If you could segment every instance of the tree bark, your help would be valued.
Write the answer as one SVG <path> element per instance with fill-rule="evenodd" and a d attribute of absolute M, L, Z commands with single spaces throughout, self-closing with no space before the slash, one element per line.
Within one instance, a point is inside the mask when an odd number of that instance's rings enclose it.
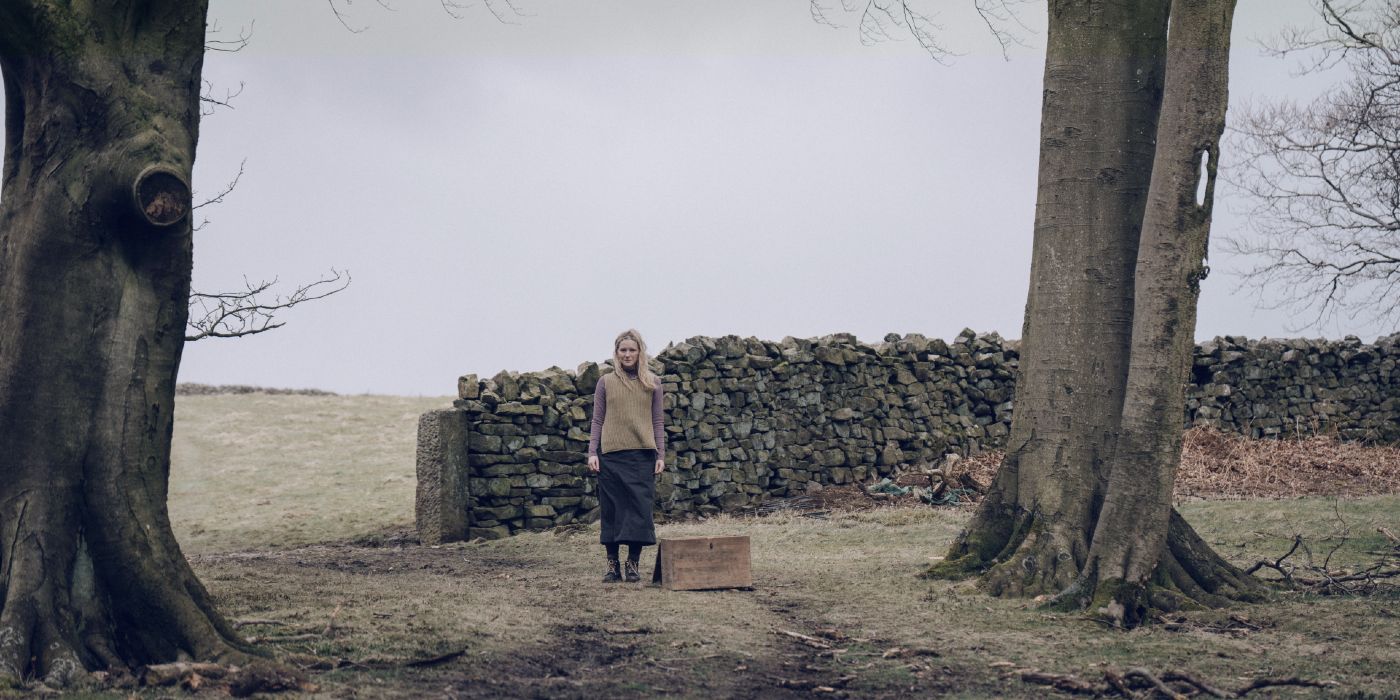
<path fill-rule="evenodd" d="M 989 569 L 982 581 L 992 594 L 1031 595 L 1057 592 L 1073 582 L 1086 560 L 1124 398 L 1134 298 L 1133 272 L 1154 154 L 1153 144 L 1161 98 L 1168 0 L 1083 2 L 1061 0 L 1051 3 L 1041 128 L 1041 148 L 1031 276 L 1012 429 L 1006 458 L 986 498 L 944 562 L 929 572 L 938 576 L 961 576 Z"/>
<path fill-rule="evenodd" d="M 1253 597 L 1259 587 L 1214 553 L 1180 562 L 1166 544 L 1171 527 L 1182 529 L 1180 537 L 1195 537 L 1183 518 L 1172 518 L 1172 489 L 1181 452 L 1186 385 L 1189 381 L 1200 280 L 1204 278 L 1216 171 L 1228 100 L 1228 57 L 1235 0 L 1173 0 L 1167 51 L 1167 75 L 1150 192 L 1134 278 L 1137 287 L 1126 398 L 1104 504 L 1094 532 L 1088 563 L 1078 581 L 1061 595 L 1062 600 L 1078 597 L 1076 604 L 1095 608 L 1116 624 L 1131 626 L 1139 623 L 1150 608 L 1175 607 L 1185 600 L 1221 604 L 1223 598 Z M 1155 584 L 1166 589 L 1154 597 L 1147 590 L 1158 570 L 1172 575 L 1156 578 Z"/>
<path fill-rule="evenodd" d="M 85 669 L 122 668 L 185 657 L 229 661 L 251 651 L 217 613 L 172 536 L 166 503 L 176 373 L 182 349 L 192 262 L 190 180 L 198 132 L 200 75 L 207 4 L 202 0 L 133 0 L 97 4 L 31 0 L 0 4 L 0 64 L 6 92 L 6 131 L 0 223 L 0 632 L 0 679 L 36 678 L 60 686 Z"/>
<path fill-rule="evenodd" d="M 1219 140 L 1225 121 L 1229 35 L 1235 0 L 1173 0 L 1168 37 L 1166 3 L 1066 2 L 1052 2 L 1035 251 L 1010 448 L 990 493 L 944 563 L 930 570 L 933 576 L 958 576 L 983 572 L 981 582 L 992 594 L 1056 594 L 1052 605 L 1093 608 L 1116 624 L 1134 626 L 1150 611 L 1259 597 L 1262 587 L 1215 554 L 1171 507 L 1172 488 L 1181 448 L 1186 383 L 1191 360 L 1199 282 L 1203 278 Z M 1105 89 L 1062 104 L 1066 76 L 1101 65 L 1107 55 L 1125 70 L 1089 73 L 1104 77 Z M 1090 188 L 1087 166 L 1107 154 L 1134 155 L 1112 178 L 1126 189 Z M 1068 143 L 1053 138 L 1058 129 L 1068 130 L 1085 113 L 1117 127 L 1084 132 Z M 1067 200 L 1084 211 L 1058 209 Z M 1126 93 L 1145 101 L 1120 99 Z"/>

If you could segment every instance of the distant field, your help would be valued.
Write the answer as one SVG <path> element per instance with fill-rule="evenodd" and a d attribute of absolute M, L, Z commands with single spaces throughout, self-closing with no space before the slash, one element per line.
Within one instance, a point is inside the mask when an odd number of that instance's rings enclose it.
<path fill-rule="evenodd" d="M 451 406 L 451 397 L 339 396 L 274 395 L 256 393 L 234 395 L 178 396 L 176 402 L 176 425 L 173 439 L 170 508 L 176 534 L 187 553 L 218 550 L 293 546 L 378 532 L 393 526 L 411 526 L 413 521 L 417 417 L 424 411 Z"/>
<path fill-rule="evenodd" d="M 1023 671 L 1036 670 L 1102 683 L 1105 672 L 1135 668 L 1192 674 L 1223 689 L 1240 689 L 1255 679 L 1297 677 L 1336 683 L 1324 690 L 1269 689 L 1259 697 L 1394 697 L 1400 690 L 1400 647 L 1394 644 L 1400 597 L 1393 588 L 1367 597 L 1284 592 L 1272 603 L 1194 612 L 1131 633 L 1106 629 L 1077 615 L 1043 612 L 1027 600 L 987 598 L 968 583 L 928 582 L 914 575 L 944 551 L 971 512 L 970 508 L 889 507 L 810 518 L 791 513 L 660 525 L 660 537 L 748 534 L 753 540 L 754 591 L 674 593 L 642 585 L 602 585 L 597 527 L 427 548 L 412 541 L 416 417 L 423 411 L 449 406 L 448 398 L 244 394 L 178 397 L 170 508 L 179 538 L 199 574 L 230 619 L 256 621 L 242 630 L 279 654 L 313 654 L 345 664 L 313 679 L 332 695 L 370 697 L 924 697 L 1070 697 L 1021 680 Z M 1333 572 L 1369 561 L 1392 545 L 1379 528 L 1400 533 L 1400 495 L 1343 498 L 1314 495 L 1298 499 L 1186 500 L 1180 510 L 1218 551 L 1240 565 L 1284 554 L 1297 534 L 1308 542 L 1290 561 L 1320 563 L 1330 555 Z M 461 651 L 452 661 L 415 669 L 401 663 Z M 1355 477 L 1337 472 L 1332 480 L 1341 493 Z"/>

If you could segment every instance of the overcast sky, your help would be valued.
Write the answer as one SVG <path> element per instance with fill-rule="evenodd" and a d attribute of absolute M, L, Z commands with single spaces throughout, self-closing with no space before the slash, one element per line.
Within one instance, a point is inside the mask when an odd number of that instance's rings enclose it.
<path fill-rule="evenodd" d="M 251 43 L 239 53 L 209 53 L 204 72 L 218 94 L 243 86 L 232 106 L 204 120 L 195 177 L 196 196 L 214 194 L 247 161 L 242 182 L 223 204 L 203 210 L 212 223 L 196 234 L 195 288 L 209 292 L 231 290 L 247 278 L 310 281 L 334 267 L 354 275 L 348 291 L 285 315 L 286 327 L 260 336 L 192 343 L 185 352 L 181 381 L 320 388 L 349 393 L 450 394 L 459 374 L 565 367 L 608 357 L 617 331 L 636 326 L 655 350 L 693 335 L 813 336 L 848 331 L 871 343 L 890 331 L 950 338 L 965 327 L 1019 336 L 1029 272 L 1044 41 L 1044 4 L 1029 2 L 1021 13 L 1027 45 L 1004 57 L 965 0 L 926 0 L 948 46 L 962 55 L 941 66 L 909 39 L 862 47 L 854 15 L 832 11 L 835 28 L 812 21 L 806 1 L 514 0 L 524 14 L 503 25 L 479 3 L 452 19 L 436 1 L 396 0 L 390 12 L 369 1 L 344 6 L 353 34 L 319 0 L 214 0 L 211 15 L 224 39 L 251 28 Z M 1231 103 L 1315 91 L 1319 81 L 1290 79 L 1292 63 L 1261 57 L 1255 39 L 1311 17 L 1307 0 L 1241 0 L 1235 22 Z M 1242 264 L 1216 253 L 1203 289 L 1197 335 L 1292 336 L 1286 313 L 1260 310 L 1227 271 Z M 1381 329 L 1344 321 L 1306 335 L 1375 337 Z M 1214 223 L 1217 239 L 1242 225 L 1224 200 Z"/>

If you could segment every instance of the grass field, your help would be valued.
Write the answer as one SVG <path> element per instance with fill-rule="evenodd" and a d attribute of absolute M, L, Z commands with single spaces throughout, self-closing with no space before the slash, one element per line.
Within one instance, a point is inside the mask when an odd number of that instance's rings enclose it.
<path fill-rule="evenodd" d="M 786 513 L 759 519 L 722 518 L 660 526 L 660 536 L 747 534 L 753 539 L 754 591 L 676 593 L 640 585 L 602 585 L 597 530 L 530 534 L 493 542 L 423 547 L 412 541 L 414 440 L 418 413 L 447 405 L 446 398 L 272 396 L 256 395 L 179 397 L 170 508 L 184 550 L 229 618 L 252 622 L 241 629 L 279 654 L 309 654 L 344 660 L 338 669 L 315 672 L 312 679 L 329 696 L 416 697 L 601 697 L 607 695 L 705 697 L 1045 697 L 1059 692 L 1021 680 L 1024 670 L 1070 675 L 1092 682 L 1133 667 L 1191 674 L 1223 689 L 1238 689 L 1257 678 L 1293 676 L 1335 684 L 1325 689 L 1267 688 L 1249 697 L 1388 697 L 1400 691 L 1400 595 L 1339 596 L 1281 593 L 1270 603 L 1188 614 L 1132 632 L 1108 630 L 1079 616 L 1042 612 L 1028 601 L 987 598 L 967 583 L 925 582 L 914 575 L 943 551 L 970 514 L 968 509 L 890 508 L 832 514 L 824 520 Z M 1333 568 L 1355 565 L 1389 544 L 1378 528 L 1400 531 L 1400 496 L 1339 499 L 1320 496 L 1285 500 L 1193 500 L 1180 504 L 1185 515 L 1220 552 L 1239 564 L 1281 556 L 1301 533 L 1316 561 L 1332 553 Z M 404 664 L 460 651 L 462 655 L 425 667 Z"/>
<path fill-rule="evenodd" d="M 177 536 L 187 553 L 237 549 L 296 546 L 376 532 L 396 526 L 412 526 L 414 510 L 416 429 L 419 414 L 451 405 L 450 397 L 416 398 L 385 396 L 312 396 L 252 394 L 177 397 L 172 460 L 170 509 Z"/>

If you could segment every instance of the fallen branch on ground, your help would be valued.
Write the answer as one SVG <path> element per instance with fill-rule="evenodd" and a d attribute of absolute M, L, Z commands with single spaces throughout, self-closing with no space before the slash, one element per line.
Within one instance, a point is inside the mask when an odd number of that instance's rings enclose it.
<path fill-rule="evenodd" d="M 1325 595 L 1334 594 L 1364 594 L 1373 592 L 1381 587 L 1380 581 L 1400 577 L 1400 562 L 1395 561 L 1393 552 L 1369 552 L 1378 559 L 1369 566 L 1358 571 L 1334 571 L 1330 566 L 1331 558 L 1345 541 L 1345 536 L 1331 551 L 1320 565 L 1310 563 L 1286 567 L 1283 562 L 1301 548 L 1308 553 L 1308 560 L 1312 561 L 1311 552 L 1301 535 L 1295 535 L 1292 546 L 1284 555 L 1272 561 L 1260 560 L 1244 572 L 1251 575 L 1263 568 L 1275 570 L 1280 574 L 1282 583 L 1292 588 Z M 1393 539 L 1395 535 L 1381 526 L 1377 531 Z M 1306 572 L 1312 576 L 1299 576 L 1299 572 Z"/>
<path fill-rule="evenodd" d="M 795 639 L 806 645 L 816 649 L 829 650 L 833 648 L 833 645 L 820 639 L 796 632 L 779 629 L 775 632 Z"/>
<path fill-rule="evenodd" d="M 243 619 L 232 622 L 235 629 L 240 629 L 246 626 L 285 626 L 284 622 L 276 620 L 264 619 Z"/>
<path fill-rule="evenodd" d="M 438 665 L 453 660 L 462 656 L 467 653 L 467 649 L 465 648 L 428 658 L 410 661 L 403 664 L 406 667 L 420 668 Z"/>
<path fill-rule="evenodd" d="M 303 634 L 281 635 L 271 635 L 259 637 L 253 636 L 248 637 L 247 641 L 252 644 L 265 643 L 283 643 L 309 641 L 322 638 L 322 635 L 317 633 L 301 633 Z"/>
<path fill-rule="evenodd" d="M 219 685 L 226 684 L 227 693 L 235 697 L 245 697 L 255 693 L 294 690 L 310 693 L 318 692 L 319 688 L 293 669 L 266 663 L 256 663 L 243 667 L 213 663 L 182 662 L 146 666 L 138 670 L 138 676 L 142 684 L 148 687 L 161 687 L 179 684 L 192 691 L 209 689 L 211 680 Z"/>
<path fill-rule="evenodd" d="M 1193 686 L 1202 692 L 1213 697 L 1224 698 L 1229 697 L 1228 693 L 1192 676 L 1182 672 L 1167 672 L 1162 675 L 1163 681 L 1179 681 L 1187 683 Z"/>
<path fill-rule="evenodd" d="M 1104 695 L 1109 694 L 1101 686 L 1068 674 L 1053 674 L 1034 671 L 1023 671 L 1020 675 L 1021 681 L 1038 685 L 1049 686 L 1061 691 L 1075 694 Z"/>
<path fill-rule="evenodd" d="M 1106 697 L 1140 698 L 1140 691 L 1149 690 L 1173 700 L 1184 700 L 1199 695 L 1221 698 L 1241 698 L 1256 690 L 1270 687 L 1287 686 L 1321 688 L 1336 687 L 1336 682 L 1311 680 L 1296 677 L 1280 678 L 1257 678 L 1237 691 L 1226 691 L 1184 672 L 1168 671 L 1157 675 L 1144 668 L 1136 667 L 1120 672 L 1105 669 L 1103 682 L 1090 681 L 1071 674 L 1057 674 L 1028 669 L 1019 670 L 1019 675 L 1022 682 L 1051 687 L 1065 693 Z"/>
<path fill-rule="evenodd" d="M 1282 564 L 1287 559 L 1302 545 L 1302 536 L 1295 534 L 1292 547 L 1283 555 L 1272 562 L 1261 560 L 1245 571 L 1245 575 L 1252 575 L 1261 568 L 1267 567 L 1276 570 L 1282 575 L 1284 579 L 1291 582 L 1292 577 L 1291 571 L 1283 568 Z"/>
<path fill-rule="evenodd" d="M 1145 668 L 1138 667 L 1130 669 L 1124 672 L 1124 680 L 1129 683 L 1132 678 L 1140 679 L 1145 682 L 1151 687 L 1155 689 L 1172 700 L 1187 700 L 1187 696 L 1169 687 L 1160 679 Z"/>
<path fill-rule="evenodd" d="M 405 667 L 418 668 L 433 666 L 453 660 L 466 654 L 469 648 L 463 648 L 430 657 L 419 659 L 366 659 L 359 661 L 347 661 L 344 665 L 374 670 L 382 670 Z"/>
<path fill-rule="evenodd" d="M 1255 690 L 1268 687 L 1290 686 L 1320 688 L 1335 687 L 1337 683 L 1329 681 L 1316 681 L 1294 677 L 1286 678 L 1259 678 L 1235 693 L 1235 697 L 1242 697 Z"/>
<path fill-rule="evenodd" d="M 894 647 L 884 651 L 881 658 L 888 659 L 899 659 L 912 657 L 927 656 L 938 657 L 942 655 L 935 649 L 924 647 Z"/>

